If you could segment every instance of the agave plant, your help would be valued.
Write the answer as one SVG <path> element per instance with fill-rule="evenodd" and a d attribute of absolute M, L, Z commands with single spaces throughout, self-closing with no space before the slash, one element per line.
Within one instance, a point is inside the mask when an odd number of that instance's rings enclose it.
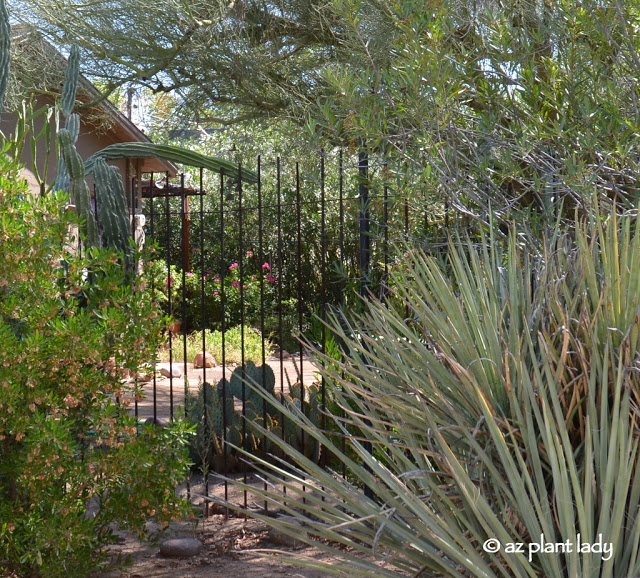
<path fill-rule="evenodd" d="M 640 241 L 639 216 L 610 217 L 606 224 L 577 223 L 574 232 L 553 234 L 536 252 L 520 246 L 515 232 L 503 251 L 490 237 L 479 245 L 452 243 L 447 264 L 406 247 L 404 262 L 396 272 L 395 296 L 405 305 L 398 310 L 373 300 L 358 317 L 333 313 L 328 325 L 342 345 L 342 361 L 328 360 L 322 372 L 328 391 L 342 411 L 330 417 L 348 440 L 348 452 L 291 406 L 279 404 L 279 410 L 299 423 L 349 475 L 345 478 L 310 461 L 281 442 L 276 433 L 262 432 L 291 456 L 295 466 L 251 458 L 256 467 L 272 484 L 266 489 L 245 487 L 255 496 L 271 502 L 290 516 L 277 519 L 252 514 L 286 533 L 334 554 L 345 563 L 326 567 L 291 557 L 289 562 L 318 568 L 332 575 L 383 576 L 635 576 L 640 574 L 640 474 L 638 460 Z"/>

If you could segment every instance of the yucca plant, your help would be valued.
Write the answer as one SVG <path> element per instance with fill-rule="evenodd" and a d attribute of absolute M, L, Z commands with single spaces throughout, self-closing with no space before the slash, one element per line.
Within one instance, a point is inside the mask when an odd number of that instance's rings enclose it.
<path fill-rule="evenodd" d="M 328 360 L 322 371 L 328 391 L 342 412 L 331 417 L 347 439 L 349 451 L 316 428 L 294 406 L 278 406 L 324 446 L 323 451 L 347 467 L 347 478 L 322 468 L 279 441 L 277 433 L 262 432 L 287 452 L 295 465 L 250 459 L 272 484 L 268 490 L 246 488 L 255 495 L 269 501 L 293 517 L 277 519 L 251 514 L 300 539 L 330 552 L 345 562 L 321 568 L 330 575 L 387 576 L 635 576 L 640 574 L 639 541 L 640 473 L 638 463 L 640 241 L 638 215 L 577 224 L 570 234 L 559 230 L 537 250 L 525 249 L 514 232 L 503 251 L 491 237 L 479 244 L 452 242 L 446 264 L 414 249 L 402 248 L 406 257 L 396 272 L 395 296 L 411 311 L 410 317 L 380 302 L 370 302 L 359 317 L 334 313 L 328 324 L 342 346 L 342 361 Z M 605 552 L 585 552 L 585 546 L 599 543 Z M 554 552 L 538 552 L 541 541 L 553 545 Z M 319 565 L 293 558 L 287 561 L 308 566 Z M 277 489 L 286 486 L 286 497 Z"/>

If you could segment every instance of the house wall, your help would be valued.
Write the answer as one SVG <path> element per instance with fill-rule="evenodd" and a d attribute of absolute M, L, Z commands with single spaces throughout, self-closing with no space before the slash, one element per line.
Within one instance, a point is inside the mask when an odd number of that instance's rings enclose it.
<path fill-rule="evenodd" d="M 114 131 L 103 131 L 99 133 L 93 126 L 81 121 L 81 125 L 76 147 L 82 159 L 84 160 L 108 145 L 121 142 Z M 26 141 L 23 153 L 20 160 L 26 166 L 21 170 L 29 184 L 30 189 L 35 193 L 39 193 L 40 189 L 33 170 L 33 162 L 30 135 Z M 55 152 L 55 122 L 52 116 L 52 128 L 49 146 L 51 151 L 47 165 L 46 182 L 47 187 L 55 182 L 57 170 L 57 164 Z M 0 129 L 4 135 L 8 136 L 15 133 L 17 120 L 17 114 L 9 112 L 4 112 L 0 118 Z M 40 176 L 44 175 L 46 151 L 46 142 L 44 138 L 38 141 L 36 145 L 36 165 Z M 125 183 L 125 190 L 129 193 L 131 186 L 131 179 L 129 174 L 126 159 L 109 163 L 119 168 Z M 45 118 L 43 114 L 34 121 L 35 134 L 39 134 L 44 126 Z M 50 101 L 41 96 L 36 101 L 34 109 L 38 110 L 42 107 L 49 105 Z M 91 177 L 86 179 L 90 187 L 93 188 L 93 181 Z"/>

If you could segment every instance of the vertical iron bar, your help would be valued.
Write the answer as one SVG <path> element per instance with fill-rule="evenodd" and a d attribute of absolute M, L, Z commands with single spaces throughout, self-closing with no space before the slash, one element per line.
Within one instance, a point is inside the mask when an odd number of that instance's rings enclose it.
<path fill-rule="evenodd" d="M 131 183 L 131 235 L 135 240 L 135 207 L 136 203 L 135 188 L 135 178 L 132 178 Z"/>
<path fill-rule="evenodd" d="M 368 286 L 369 282 L 370 252 L 370 222 L 369 201 L 368 178 L 368 153 L 366 149 L 362 148 L 359 154 L 359 190 L 360 212 L 359 218 L 360 238 L 360 272 L 361 276 L 360 293 L 363 298 L 367 298 L 369 294 Z M 366 498 L 373 498 L 373 493 L 372 489 L 369 485 L 365 484 L 364 490 Z M 363 444 L 364 449 L 371 454 L 373 453 L 372 443 L 366 440 Z M 368 420 L 365 420 L 365 424 L 369 424 Z M 366 471 L 371 470 L 365 466 Z"/>
<path fill-rule="evenodd" d="M 153 187 L 154 183 L 154 174 L 150 173 L 150 201 L 151 205 L 150 214 L 150 235 L 153 241 L 155 241 L 154 219 L 155 207 Z M 153 383 L 153 422 L 157 424 L 157 380 L 155 368 L 155 358 L 154 360 Z M 152 293 L 155 294 L 155 281 L 152 277 Z"/>
<path fill-rule="evenodd" d="M 247 448 L 246 431 L 246 385 L 245 381 L 246 377 L 245 364 L 245 318 L 244 295 L 244 257 L 243 204 L 242 165 L 240 162 L 238 165 L 238 217 L 239 239 L 239 276 L 241 335 L 241 366 L 242 394 L 242 446 L 245 452 Z M 247 491 L 244 489 L 243 494 L 244 499 L 243 503 L 245 510 L 247 507 Z M 246 485 L 247 482 L 247 469 L 244 467 L 243 480 Z"/>
<path fill-rule="evenodd" d="M 301 219 L 301 197 L 300 178 L 299 163 L 296 161 L 296 181 L 295 185 L 296 191 L 296 208 L 297 230 L 297 301 L 298 329 L 299 337 L 302 338 L 303 324 L 302 299 L 302 242 Z M 299 345 L 299 360 L 300 366 L 299 370 L 301 403 L 301 408 L 304 415 L 306 415 L 304 398 L 305 394 L 303 371 L 303 352 L 302 343 L 300 340 Z M 302 454 L 305 455 L 305 444 L 306 438 L 305 433 L 302 429 L 301 434 L 301 444 Z"/>
<path fill-rule="evenodd" d="M 342 148 L 339 153 L 339 244 L 340 262 L 344 267 L 344 275 L 340 281 L 340 299 L 342 304 L 345 305 L 346 281 L 347 268 L 345 264 L 344 241 L 344 174 L 343 153 Z M 346 454 L 346 436 L 341 436 L 341 450 L 343 455 Z M 342 477 L 346 479 L 346 464 L 342 461 Z M 341 377 L 344 378 L 344 371 L 341 371 Z M 344 412 L 340 413 L 344 416 Z"/>
<path fill-rule="evenodd" d="M 202 348 L 203 358 L 206 358 L 206 341 L 205 322 L 206 318 L 205 303 L 205 281 L 206 279 L 204 261 L 204 208 L 203 173 L 203 169 L 200 167 L 199 176 L 200 214 L 200 242 L 201 300 Z M 202 379 L 203 385 L 203 404 L 206 409 L 208 406 L 208 396 L 206 384 L 206 359 L 203 359 L 203 365 L 202 369 L 203 373 Z M 203 417 L 204 421 L 204 437 L 208 440 L 211 436 L 208 420 L 208 413 L 205 409 Z M 205 496 L 209 496 L 209 471 L 206 467 L 207 474 L 204 481 L 205 491 Z"/>
<path fill-rule="evenodd" d="M 261 177 L 261 156 L 259 155 L 257 159 L 257 179 L 258 229 L 258 257 L 260 281 L 260 324 L 261 344 L 262 366 L 261 375 L 263 388 L 266 381 L 266 362 L 265 339 L 265 317 L 264 288 L 264 269 L 262 266 L 264 263 L 263 236 L 263 217 Z M 263 400 L 263 409 L 262 413 L 263 427 L 267 428 L 267 402 Z M 266 457 L 266 447 L 267 439 L 265 433 L 262 438 L 262 455 Z M 268 503 L 265 499 L 264 504 L 265 513 L 268 511 Z M 263 487 L 266 492 L 269 487 L 265 479 Z"/>
<path fill-rule="evenodd" d="M 383 189 L 383 217 L 384 239 L 383 251 L 384 253 L 384 284 L 387 285 L 389 276 L 389 231 L 388 208 L 389 201 L 388 188 L 388 184 L 385 182 Z M 383 286 L 380 293 L 386 295 L 387 288 Z M 385 162 L 385 168 L 387 166 Z"/>
<path fill-rule="evenodd" d="M 225 336 L 226 328 L 225 293 L 225 236 L 224 203 L 225 198 L 224 191 L 224 170 L 221 168 L 220 175 L 220 277 L 221 323 L 221 340 L 222 356 L 221 360 L 222 368 L 222 391 L 223 423 L 222 437 L 223 463 L 225 474 L 228 473 L 228 454 L 226 445 L 227 435 L 227 421 L 226 400 L 227 394 Z M 228 501 L 228 483 L 225 478 L 224 487 L 225 501 Z"/>
<path fill-rule="evenodd" d="M 132 212 L 131 216 L 132 232 L 132 238 L 137 241 L 135 234 L 135 220 L 136 210 L 135 212 L 136 199 L 134 181 L 132 181 Z M 138 421 L 138 404 L 137 395 L 134 395 L 134 414 L 136 418 L 136 424 Z M 94 186 L 95 212 L 97 218 L 98 212 L 98 199 L 95 193 L 95 183 Z M 134 391 L 137 390 L 138 380 L 137 374 L 134 380 Z M 137 272 L 137 266 L 136 269 Z"/>
<path fill-rule="evenodd" d="M 173 314 L 171 294 L 173 289 L 173 280 L 171 274 L 171 257 L 170 234 L 170 212 L 169 185 L 169 174 L 167 171 L 166 176 L 166 200 L 165 204 L 166 218 L 166 234 L 165 234 L 167 258 L 168 289 L 167 293 L 168 297 L 168 313 L 170 317 Z M 173 359 L 173 346 L 172 335 L 174 327 L 173 321 L 169 331 L 169 374 L 170 386 L 169 390 L 170 406 L 170 420 L 173 420 L 173 373 L 172 369 Z"/>
<path fill-rule="evenodd" d="M 326 273 L 326 210 L 325 187 L 325 153 L 323 149 L 321 153 L 321 260 L 321 306 L 320 314 L 322 323 L 321 328 L 321 351 L 323 355 L 326 354 L 326 329 L 325 325 L 326 319 L 327 284 Z M 324 375 L 321 376 L 321 402 L 322 406 L 321 423 L 321 428 L 323 432 L 326 430 L 326 417 L 325 413 L 326 405 L 326 384 Z M 326 465 L 326 452 L 320 448 L 321 464 L 322 466 Z"/>
<path fill-rule="evenodd" d="M 282 213 L 281 190 L 281 160 L 279 156 L 277 159 L 277 221 L 278 265 L 278 323 L 279 345 L 280 386 L 280 401 L 284 404 L 284 373 L 283 350 L 284 345 L 283 340 L 283 290 L 282 286 L 283 280 L 282 253 Z M 284 413 L 280 412 L 281 434 L 282 439 L 286 438 L 285 427 L 285 418 Z M 286 497 L 286 487 L 283 483 L 283 493 Z"/>
<path fill-rule="evenodd" d="M 359 190 L 360 212 L 359 222 L 360 234 L 360 272 L 361 276 L 360 293 L 365 298 L 368 292 L 370 261 L 370 223 L 368 177 L 368 154 L 367 150 L 363 148 L 359 154 Z"/>
<path fill-rule="evenodd" d="M 188 225 L 185 183 L 185 176 L 182 172 L 180 181 L 181 193 L 181 206 L 182 238 L 181 248 L 182 258 L 182 331 L 183 353 L 184 400 L 185 410 L 186 413 L 186 401 L 188 393 L 187 366 L 187 310 L 186 287 L 186 270 L 189 266 L 187 239 L 188 237 L 187 229 Z"/>
<path fill-rule="evenodd" d="M 408 242 L 409 238 L 409 208 L 408 199 L 405 195 L 404 204 L 404 233 L 405 241 Z M 408 303 L 405 307 L 405 319 L 408 319 L 410 314 L 409 306 Z"/>
<path fill-rule="evenodd" d="M 187 412 L 188 378 L 187 375 L 187 321 L 186 282 L 186 271 L 189 266 L 188 251 L 188 230 L 187 207 L 185 185 L 185 175 L 181 172 L 180 179 L 181 223 L 181 245 L 182 277 L 182 287 L 181 291 L 182 303 L 181 309 L 182 325 L 183 359 L 183 386 L 184 390 L 183 394 L 184 412 L 186 418 Z M 191 491 L 190 480 L 187 478 L 187 499 L 191 500 Z"/>
<path fill-rule="evenodd" d="M 344 176 L 343 153 L 341 149 L 339 155 L 339 243 L 340 263 L 344 266 L 345 257 L 344 252 Z M 340 299 L 344 301 L 344 292 L 346 284 L 344 278 L 340 282 Z M 345 274 L 346 272 L 346 266 L 345 268 Z"/>

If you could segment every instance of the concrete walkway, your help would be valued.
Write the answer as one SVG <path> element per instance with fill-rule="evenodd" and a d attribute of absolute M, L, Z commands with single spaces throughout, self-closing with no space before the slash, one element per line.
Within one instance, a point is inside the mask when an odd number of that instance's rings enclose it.
<path fill-rule="evenodd" d="M 195 369 L 192 363 L 173 362 L 173 367 L 179 369 L 183 377 L 164 378 L 157 370 L 155 379 L 143 384 L 145 398 L 138 402 L 137 412 L 140 420 L 155 417 L 165 419 L 170 419 L 172 415 L 177 417 L 183 414 L 186 387 L 192 394 L 196 395 L 201 383 L 205 381 L 213 385 L 217 384 L 223 377 L 223 366 L 213 368 Z M 317 369 L 309 357 L 303 357 L 301 372 L 299 356 L 288 358 L 281 361 L 277 357 L 269 356 L 266 363 L 272 368 L 275 376 L 275 393 L 288 393 L 291 385 L 301 381 L 308 386 L 319 379 L 316 373 Z M 229 380 L 237 364 L 225 366 L 225 376 Z M 130 403 L 132 414 L 135 410 L 135 405 Z M 169 364 L 165 363 L 158 366 L 169 368 Z M 184 378 L 186 364 L 186 380 Z M 236 399 L 237 404 L 241 403 Z"/>

